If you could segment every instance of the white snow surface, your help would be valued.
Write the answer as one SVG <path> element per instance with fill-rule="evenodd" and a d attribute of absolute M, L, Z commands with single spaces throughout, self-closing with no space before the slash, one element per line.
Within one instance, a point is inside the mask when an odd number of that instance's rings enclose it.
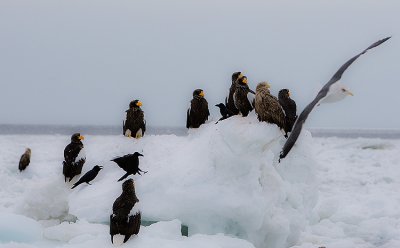
<path fill-rule="evenodd" d="M 87 158 L 82 175 L 97 164 L 105 166 L 90 186 L 85 184 L 72 190 L 65 184 L 62 174 L 63 149 L 69 142 L 69 137 L 60 135 L 8 135 L 0 136 L 0 227 L 9 232 L 8 239 L 0 238 L 0 247 L 111 247 L 108 222 L 114 200 L 121 194 L 121 182 L 116 182 L 125 172 L 109 159 L 137 151 L 145 154 L 140 159 L 140 168 L 149 172 L 142 176 L 134 176 L 137 195 L 140 201 L 143 220 L 162 221 L 147 227 L 142 227 L 138 236 L 131 238 L 126 245 L 138 247 L 261 247 L 279 248 L 288 247 L 309 248 L 322 246 L 331 247 L 400 247 L 399 218 L 400 201 L 399 186 L 400 140 L 313 138 L 305 129 L 289 156 L 278 165 L 277 158 L 285 139 L 277 126 L 258 122 L 252 113 L 248 118 L 234 117 L 216 124 L 210 123 L 189 132 L 188 136 L 180 137 L 173 135 L 147 135 L 138 140 L 119 136 L 87 136 L 84 142 Z M 19 152 L 28 146 L 32 148 L 32 157 L 30 166 L 20 174 L 18 170 Z M 180 232 L 181 223 L 189 227 L 189 237 L 181 237 Z M 30 225 L 19 224 L 21 229 L 15 229 L 15 223 L 30 223 Z M 27 236 L 23 233 L 44 233 L 40 235 Z M 24 236 L 23 240 L 13 240 L 17 235 Z"/>

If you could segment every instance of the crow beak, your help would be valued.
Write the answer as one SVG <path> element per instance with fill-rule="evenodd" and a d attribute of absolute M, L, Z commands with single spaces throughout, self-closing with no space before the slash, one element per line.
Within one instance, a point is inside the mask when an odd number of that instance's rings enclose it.
<path fill-rule="evenodd" d="M 144 155 L 139 153 L 138 152 L 138 156 L 143 156 L 144 158 Z"/>

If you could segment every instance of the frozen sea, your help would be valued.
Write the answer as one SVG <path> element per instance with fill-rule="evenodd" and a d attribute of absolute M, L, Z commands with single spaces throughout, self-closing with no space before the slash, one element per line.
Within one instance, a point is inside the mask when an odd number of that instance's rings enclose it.
<path fill-rule="evenodd" d="M 121 137 L 119 127 L 83 126 L 42 126 L 0 125 L 0 247 L 111 247 L 107 221 L 112 203 L 120 193 L 120 185 L 115 182 L 123 173 L 108 159 L 137 150 L 145 154 L 140 167 L 150 172 L 142 177 L 135 177 L 138 196 L 140 200 L 144 219 L 158 223 L 142 227 L 140 234 L 126 242 L 125 247 L 222 247 L 315 248 L 320 247 L 345 248 L 400 247 L 400 130 L 329 130 L 312 129 L 303 133 L 292 155 L 279 165 L 275 158 L 284 140 L 277 129 L 271 125 L 256 123 L 250 116 L 250 120 L 234 119 L 217 126 L 211 123 L 193 132 L 178 128 L 150 128 L 147 136 L 138 141 Z M 106 167 L 93 182 L 92 186 L 82 185 L 72 191 L 65 186 L 60 172 L 63 150 L 70 138 L 70 134 L 79 131 L 87 137 L 84 142 L 87 152 L 87 162 L 84 167 L 85 172 L 98 163 Z M 32 162 L 24 173 L 18 173 L 18 161 L 26 146 L 32 148 Z M 189 227 L 189 237 L 181 236 L 181 224 Z"/>

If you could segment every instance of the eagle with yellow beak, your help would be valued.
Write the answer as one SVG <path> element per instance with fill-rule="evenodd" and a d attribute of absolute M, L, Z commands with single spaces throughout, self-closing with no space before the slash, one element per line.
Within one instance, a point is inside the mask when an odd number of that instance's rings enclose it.
<path fill-rule="evenodd" d="M 205 95 L 203 90 L 201 89 L 196 89 L 193 93 L 193 99 L 191 100 L 189 109 L 187 111 L 187 116 L 186 127 L 189 128 L 198 128 L 207 121 L 210 114 L 208 107 L 208 103 L 206 99 L 204 97 Z"/>
<path fill-rule="evenodd" d="M 126 112 L 126 119 L 124 123 L 123 121 L 123 134 L 128 137 L 133 137 L 137 139 L 143 137 L 146 130 L 146 122 L 144 118 L 144 113 L 142 109 L 141 108 L 142 104 L 139 100 L 135 100 L 130 102 L 128 111 L 127 109 Z"/>

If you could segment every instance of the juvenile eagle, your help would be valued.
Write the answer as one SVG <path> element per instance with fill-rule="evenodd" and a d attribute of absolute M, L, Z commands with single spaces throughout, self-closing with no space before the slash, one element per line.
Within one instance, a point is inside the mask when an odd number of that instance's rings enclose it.
<path fill-rule="evenodd" d="M 267 82 L 262 82 L 257 85 L 256 91 L 255 102 L 255 111 L 257 115 L 259 120 L 275 124 L 286 132 L 285 115 L 281 106 L 278 100 L 275 96 L 271 95 L 269 90 L 270 86 Z"/>
<path fill-rule="evenodd" d="M 187 111 L 187 118 L 186 127 L 189 128 L 198 128 L 208 120 L 208 116 L 210 115 L 208 107 L 208 103 L 206 99 L 204 97 L 204 91 L 200 89 L 196 89 L 193 93 L 193 98 L 191 101 L 189 109 Z"/>
<path fill-rule="evenodd" d="M 31 153 L 31 149 L 29 148 L 27 148 L 25 152 L 21 157 L 19 163 L 19 170 L 21 171 L 25 170 L 30 163 Z"/>
<path fill-rule="evenodd" d="M 141 138 L 144 134 L 146 130 L 146 122 L 144 118 L 144 113 L 141 108 L 142 104 L 139 100 L 135 100 L 130 102 L 128 111 L 127 109 L 126 112 L 126 120 L 123 124 L 123 134 L 128 137 Z"/>

